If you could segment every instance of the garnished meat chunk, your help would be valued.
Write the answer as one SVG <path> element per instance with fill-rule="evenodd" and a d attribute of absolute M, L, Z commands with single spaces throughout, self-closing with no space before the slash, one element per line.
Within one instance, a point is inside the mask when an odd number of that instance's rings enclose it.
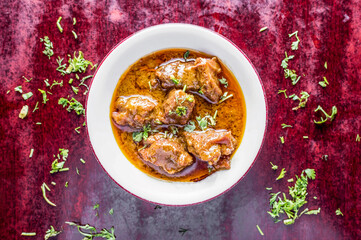
<path fill-rule="evenodd" d="M 199 92 L 201 94 L 213 103 L 217 103 L 222 93 L 217 75 L 217 74 L 221 72 L 221 68 L 217 61 L 217 60 L 214 56 L 212 59 L 199 57 L 195 61 L 191 62 L 185 62 L 177 61 L 164 65 L 160 67 L 156 70 L 156 76 L 161 82 L 162 87 L 167 88 L 182 88 L 186 85 L 187 89 L 193 91 Z"/>
<path fill-rule="evenodd" d="M 230 131 L 222 130 L 217 130 L 209 129 L 205 131 L 184 132 L 189 152 L 193 154 L 200 159 L 209 163 L 209 165 L 216 165 L 221 157 L 222 156 L 227 156 L 232 154 L 235 149 L 236 145 L 236 140 L 232 135 Z"/>
<path fill-rule="evenodd" d="M 177 90 L 173 89 L 175 90 L 170 91 L 166 99 L 163 103 L 163 112 L 159 113 L 162 115 L 159 118 L 162 123 L 167 124 L 182 124 L 182 125 L 186 124 L 193 110 L 195 104 L 195 100 L 194 95 L 188 94 L 181 90 Z"/>
<path fill-rule="evenodd" d="M 112 117 L 115 123 L 120 126 L 128 126 L 132 128 L 141 128 L 145 125 L 151 122 L 153 118 L 153 111 L 157 105 L 157 101 L 149 97 L 137 95 L 133 95 L 135 96 L 125 97 L 122 96 L 117 99 L 116 104 L 115 104 L 117 111 L 112 113 Z"/>
<path fill-rule="evenodd" d="M 146 147 L 138 152 L 143 160 L 148 162 L 163 169 L 166 173 L 173 174 L 179 172 L 185 168 L 193 163 L 193 158 L 185 149 L 185 145 L 180 139 L 175 137 L 171 138 L 165 138 L 165 135 L 159 133 L 149 137 L 145 142 Z"/>

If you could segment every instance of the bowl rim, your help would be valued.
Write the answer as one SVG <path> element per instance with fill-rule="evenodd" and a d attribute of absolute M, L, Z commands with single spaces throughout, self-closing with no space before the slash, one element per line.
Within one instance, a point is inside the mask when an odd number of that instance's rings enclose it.
<path fill-rule="evenodd" d="M 210 198 L 204 200 L 191 203 L 187 204 L 170 204 L 160 203 L 146 199 L 131 192 L 115 180 L 108 172 L 104 167 L 94 150 L 90 137 L 88 125 L 88 117 L 87 113 L 88 109 L 89 93 L 86 95 L 85 106 L 86 135 L 92 152 L 98 162 L 103 170 L 112 180 L 114 182 L 124 190 L 137 198 L 150 203 L 157 205 L 177 207 L 191 206 L 203 203 L 208 202 L 228 192 L 240 182 L 248 173 L 254 165 L 259 156 L 264 145 L 265 140 L 267 132 L 268 120 L 268 105 L 265 88 L 263 84 L 260 76 L 257 70 L 251 61 L 245 53 L 234 43 L 232 41 L 221 34 L 211 29 L 201 26 L 193 24 L 185 23 L 164 23 L 150 26 L 137 31 L 131 34 L 120 41 L 111 48 L 98 65 L 98 66 L 89 83 L 89 89 L 91 89 L 92 85 L 97 73 L 101 66 L 111 53 L 119 46 L 124 42 L 130 38 L 144 31 L 148 31 L 152 29 L 170 26 L 176 26 L 191 27 L 209 31 L 221 37 L 227 41 L 235 47 L 245 58 L 252 67 L 253 71 L 255 72 L 260 85 L 262 89 L 264 103 L 265 103 L 265 126 L 263 135 L 261 143 L 256 155 L 253 160 L 251 164 L 245 173 L 232 185 L 226 189 L 222 192 Z"/>

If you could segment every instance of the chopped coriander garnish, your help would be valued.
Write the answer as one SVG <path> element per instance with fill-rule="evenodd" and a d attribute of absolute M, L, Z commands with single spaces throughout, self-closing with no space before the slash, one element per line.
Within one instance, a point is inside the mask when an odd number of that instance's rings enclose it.
<path fill-rule="evenodd" d="M 278 166 L 273 164 L 271 161 L 270 163 L 272 166 L 272 170 L 277 170 L 278 168 Z"/>
<path fill-rule="evenodd" d="M 46 184 L 45 182 L 44 182 L 41 187 L 42 192 L 43 196 L 43 197 L 48 204 L 52 206 L 56 206 L 56 204 L 55 204 L 48 199 L 46 195 L 46 190 L 50 191 L 50 189 Z"/>
<path fill-rule="evenodd" d="M 292 55 L 288 56 L 286 51 L 285 53 L 285 57 L 282 61 L 281 63 L 281 67 L 285 69 L 285 71 L 288 67 L 288 61 L 294 58 L 294 55 Z"/>
<path fill-rule="evenodd" d="M 356 137 L 356 142 L 360 142 L 361 140 L 360 135 L 358 133 Z"/>
<path fill-rule="evenodd" d="M 177 79 L 172 75 L 171 77 L 170 75 L 170 78 L 174 84 L 178 85 L 180 81 L 181 80 Z"/>
<path fill-rule="evenodd" d="M 286 173 L 285 168 L 283 168 L 280 173 L 278 177 L 275 179 L 278 180 L 284 178 L 285 174 Z"/>
<path fill-rule="evenodd" d="M 293 35 L 294 36 L 296 37 L 296 41 L 292 42 L 291 47 L 292 50 L 298 50 L 298 46 L 300 42 L 300 40 L 298 36 L 298 31 L 294 31 L 296 32 L 289 34 L 290 39 Z"/>
<path fill-rule="evenodd" d="M 31 92 L 26 93 L 22 94 L 23 99 L 26 100 L 32 97 L 33 95 L 33 93 Z"/>
<path fill-rule="evenodd" d="M 264 236 L 264 234 L 258 225 L 256 225 L 257 228 L 260 234 L 260 235 Z"/>
<path fill-rule="evenodd" d="M 221 84 L 226 88 L 228 87 L 228 83 L 227 78 L 226 80 L 223 76 L 221 79 L 218 79 Z"/>
<path fill-rule="evenodd" d="M 46 85 L 46 87 L 49 87 L 50 85 L 47 78 L 46 80 L 45 78 L 44 82 Z"/>
<path fill-rule="evenodd" d="M 139 132 L 133 132 L 132 136 L 134 141 L 137 142 L 139 142 L 143 140 L 141 139 L 147 140 L 149 134 L 147 133 L 152 132 L 150 124 L 149 124 L 145 126 L 143 126 L 143 131 Z"/>
<path fill-rule="evenodd" d="M 31 149 L 30 151 L 29 158 L 32 158 L 34 151 L 34 149 Z"/>
<path fill-rule="evenodd" d="M 307 215 L 318 215 L 316 214 L 320 213 L 321 209 L 319 208 L 315 210 L 309 210 L 304 213 Z"/>
<path fill-rule="evenodd" d="M 43 104 L 47 104 L 45 103 L 50 99 L 47 99 L 47 96 L 46 91 L 42 90 L 43 89 L 38 89 L 38 91 L 40 91 L 42 95 L 43 100 Z"/>
<path fill-rule="evenodd" d="M 260 29 L 259 32 L 262 32 L 268 29 L 268 27 L 264 27 Z M 263 235 L 263 234 L 262 233 L 262 235 Z"/>
<path fill-rule="evenodd" d="M 80 234 L 84 236 L 83 240 L 91 240 L 95 237 L 99 237 L 110 240 L 115 240 L 116 238 L 115 234 L 114 233 L 114 227 L 111 227 L 110 230 L 108 230 L 104 228 L 99 232 L 96 230 L 96 228 L 87 224 L 85 225 L 80 225 L 76 223 L 72 222 L 64 222 L 67 224 L 71 226 L 76 226 Z"/>
<path fill-rule="evenodd" d="M 63 29 L 60 23 L 62 19 L 62 17 L 60 16 L 57 21 L 56 24 L 60 32 L 63 33 Z"/>
<path fill-rule="evenodd" d="M 74 93 L 77 94 L 78 94 L 79 90 L 79 88 L 77 87 L 71 86 Z"/>
<path fill-rule="evenodd" d="M 99 208 L 99 204 L 97 203 L 93 206 L 93 210 L 95 210 Z"/>
<path fill-rule="evenodd" d="M 63 80 L 60 82 L 59 82 L 55 80 L 54 80 L 50 87 L 51 90 L 53 86 L 59 85 L 61 88 L 63 85 Z"/>
<path fill-rule="evenodd" d="M 27 116 L 29 108 L 28 105 L 24 105 L 21 110 L 19 114 L 19 118 L 23 119 Z"/>
<path fill-rule="evenodd" d="M 193 132 L 194 131 L 196 127 L 194 121 L 189 121 L 187 125 L 185 125 L 184 130 L 188 132 Z"/>
<path fill-rule="evenodd" d="M 303 136 L 303 139 L 308 139 L 310 137 L 306 136 Z"/>
<path fill-rule="evenodd" d="M 73 83 L 73 78 L 70 78 L 68 83 L 71 84 Z"/>
<path fill-rule="evenodd" d="M 323 80 L 324 81 L 320 81 L 319 84 L 321 86 L 324 88 L 328 86 L 326 85 L 329 85 L 329 83 L 324 75 Z"/>
<path fill-rule="evenodd" d="M 281 142 L 283 145 L 285 141 L 283 136 L 282 136 L 280 137 L 279 137 L 281 141 Z"/>
<path fill-rule="evenodd" d="M 73 25 L 77 24 L 76 23 L 76 18 L 74 16 L 73 21 Z"/>
<path fill-rule="evenodd" d="M 75 39 L 77 39 L 78 38 L 76 32 L 74 31 L 72 31 L 72 33 Z"/>
<path fill-rule="evenodd" d="M 290 125 L 288 125 L 284 123 L 281 124 L 282 128 L 282 129 L 287 128 L 292 128 L 292 126 Z"/>
<path fill-rule="evenodd" d="M 32 79 L 33 78 L 28 79 L 24 76 L 22 76 L 22 79 L 23 77 L 26 82 L 30 82 Z"/>
<path fill-rule="evenodd" d="M 58 104 L 63 106 L 64 107 L 62 108 L 67 107 L 67 111 L 70 112 L 73 110 L 75 111 L 77 115 L 85 114 L 85 110 L 83 106 L 80 102 L 73 98 L 71 98 L 70 102 L 69 100 L 64 98 L 60 98 L 58 102 Z"/>
<path fill-rule="evenodd" d="M 183 92 L 186 92 L 187 85 L 184 85 L 183 90 Z"/>
<path fill-rule="evenodd" d="M 9 94 L 10 92 L 10 90 L 7 90 L 6 94 Z"/>
<path fill-rule="evenodd" d="M 75 74 L 76 79 L 79 80 L 81 78 L 77 75 L 79 74 Z"/>
<path fill-rule="evenodd" d="M 77 175 L 80 175 L 78 168 L 76 166 L 76 171 Z"/>
<path fill-rule="evenodd" d="M 312 197 L 315 199 L 317 199 L 317 196 Z"/>
<path fill-rule="evenodd" d="M 278 90 L 278 94 L 283 93 L 286 99 L 288 98 L 286 93 L 287 89 L 283 89 L 285 90 Z"/>
<path fill-rule="evenodd" d="M 187 57 L 188 59 L 190 53 L 188 49 L 184 54 L 183 57 L 185 61 L 187 61 Z"/>
<path fill-rule="evenodd" d="M 294 180 L 295 179 L 291 178 L 286 181 L 288 182 L 293 182 Z"/>
<path fill-rule="evenodd" d="M 309 211 L 307 207 L 299 216 L 298 212 L 303 205 L 307 203 L 306 199 L 307 193 L 308 179 L 315 179 L 315 173 L 313 169 L 305 169 L 301 174 L 299 178 L 296 174 L 296 180 L 295 185 L 289 188 L 289 194 L 293 199 L 288 199 L 285 193 L 282 193 L 283 198 L 277 196 L 282 192 L 274 193 L 270 193 L 270 201 L 271 211 L 268 211 L 272 218 L 274 218 L 278 223 L 278 219 L 282 213 L 286 214 L 288 218 L 282 221 L 285 225 L 289 225 L 294 223 L 296 219 L 300 217 L 303 213 L 312 214 L 316 214 L 320 212 L 320 209 L 316 210 L 310 210 Z M 306 173 L 306 176 L 303 174 Z"/>
<path fill-rule="evenodd" d="M 314 120 L 314 123 L 317 124 L 322 124 L 326 122 L 328 120 L 330 120 L 332 122 L 335 117 L 337 113 L 337 109 L 335 105 L 334 107 L 333 105 L 331 115 L 327 114 L 325 110 L 319 105 L 318 106 L 314 111 L 315 112 L 320 111 L 324 114 L 325 118 L 321 117 L 321 120 L 319 121 Z"/>
<path fill-rule="evenodd" d="M 23 93 L 22 86 L 18 86 L 13 89 L 17 92 L 18 92 L 22 94 Z"/>
<path fill-rule="evenodd" d="M 43 42 L 44 42 L 45 50 L 43 52 L 44 55 L 48 56 L 49 60 L 50 58 L 50 57 L 54 55 L 54 53 L 52 49 L 53 49 L 53 43 L 50 41 L 48 36 L 44 36 L 44 38 L 40 38 L 40 41 Z"/>
<path fill-rule="evenodd" d="M 324 68 L 327 69 L 327 60 L 324 64 Z"/>
<path fill-rule="evenodd" d="M 109 211 L 109 214 L 112 215 L 113 215 L 114 211 L 112 207 Z"/>
<path fill-rule="evenodd" d="M 182 237 L 188 230 L 189 232 L 189 229 L 181 228 L 180 227 L 178 232 L 182 234 Z"/>
<path fill-rule="evenodd" d="M 76 52 L 73 53 L 74 57 L 73 59 L 69 58 L 69 64 L 65 72 L 68 74 L 72 73 L 71 72 L 75 73 L 77 72 L 84 73 L 89 65 L 90 65 L 93 67 L 94 67 L 92 63 L 84 58 L 84 55 L 82 51 L 78 51 L 78 56 L 76 56 Z"/>
<path fill-rule="evenodd" d="M 80 158 L 80 160 L 84 165 L 86 163 L 84 159 Z"/>
<path fill-rule="evenodd" d="M 187 112 L 187 107 L 183 106 L 178 106 L 175 111 L 175 113 L 179 116 L 185 116 Z"/>
<path fill-rule="evenodd" d="M 41 125 L 43 123 L 39 122 L 36 122 L 36 125 Z"/>
<path fill-rule="evenodd" d="M 23 232 L 22 231 L 21 236 L 36 236 L 36 232 Z"/>
<path fill-rule="evenodd" d="M 56 183 L 52 181 L 51 184 L 55 186 L 56 184 Z"/>
<path fill-rule="evenodd" d="M 297 75 L 295 70 L 288 69 L 284 69 L 284 75 L 286 79 L 289 78 L 291 79 L 292 83 L 292 85 L 296 85 L 299 80 L 300 80 L 301 76 L 299 76 Z"/>
<path fill-rule="evenodd" d="M 61 233 L 61 231 L 56 231 L 53 226 L 50 226 L 50 229 L 47 230 L 45 235 L 44 238 L 46 240 L 47 240 L 51 237 L 54 237 Z"/>
<path fill-rule="evenodd" d="M 150 81 L 148 81 L 148 83 L 150 90 L 152 90 L 152 86 Z"/>
<path fill-rule="evenodd" d="M 338 215 L 344 216 L 339 207 L 335 212 L 337 216 Z"/>
<path fill-rule="evenodd" d="M 204 94 L 202 90 L 202 88 L 199 88 L 201 89 L 197 92 L 203 95 Z"/>
<path fill-rule="evenodd" d="M 64 60 L 62 57 L 61 59 L 59 55 L 57 60 L 56 60 L 59 66 L 55 69 L 60 72 L 62 76 L 63 74 L 63 77 L 66 73 L 65 68 L 66 70 L 66 64 L 64 63 L 63 65 L 62 62 Z"/>
<path fill-rule="evenodd" d="M 66 181 L 64 186 L 67 188 L 68 186 L 68 181 L 67 183 Z"/>
<path fill-rule="evenodd" d="M 67 171 L 70 169 L 68 168 L 64 168 L 65 161 L 67 160 L 68 155 L 69 151 L 68 149 L 64 149 L 60 148 L 59 150 L 59 154 L 58 154 L 56 159 L 52 162 L 51 169 L 50 173 L 52 174 L 58 172 Z M 62 160 L 64 161 L 61 161 Z"/>
<path fill-rule="evenodd" d="M 228 92 L 226 92 L 220 97 L 220 101 L 217 103 L 221 103 L 234 96 L 233 95 L 233 94 L 228 95 Z"/>
<path fill-rule="evenodd" d="M 32 112 L 34 112 L 39 109 L 38 106 L 39 102 L 37 102 Z"/>
<path fill-rule="evenodd" d="M 272 191 L 272 187 L 266 187 L 266 190 L 270 191 L 271 189 Z"/>
<path fill-rule="evenodd" d="M 198 124 L 202 131 L 203 131 L 208 128 L 208 124 L 212 126 L 215 126 L 216 124 L 216 118 L 215 120 L 216 113 L 213 117 L 208 114 L 205 117 L 201 118 L 201 116 L 197 116 L 196 119 L 198 123 Z"/>
<path fill-rule="evenodd" d="M 292 108 L 292 110 L 297 110 L 301 108 L 304 108 L 305 107 L 309 97 L 311 96 L 307 93 L 308 92 L 303 91 L 300 93 L 301 97 L 296 96 L 298 95 L 293 94 L 288 97 L 292 99 L 292 100 L 297 101 L 297 100 L 299 101 L 299 105 L 296 107 Z"/>
<path fill-rule="evenodd" d="M 77 132 L 79 135 L 80 133 L 79 129 L 82 127 L 78 127 L 74 129 L 76 133 Z"/>
<path fill-rule="evenodd" d="M 321 158 L 326 161 L 328 160 L 328 155 L 323 155 Z"/>

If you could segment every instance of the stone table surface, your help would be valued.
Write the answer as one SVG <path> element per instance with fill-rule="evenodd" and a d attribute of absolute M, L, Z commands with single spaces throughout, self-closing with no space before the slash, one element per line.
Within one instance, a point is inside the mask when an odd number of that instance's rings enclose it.
<path fill-rule="evenodd" d="M 0 233 L 1 239 L 42 239 L 50 225 L 63 232 L 56 239 L 82 239 L 76 228 L 66 225 L 65 221 L 87 223 L 101 229 L 114 227 L 117 239 L 323 239 L 356 239 L 361 237 L 361 185 L 360 142 L 355 141 L 357 134 L 361 134 L 360 82 L 361 56 L 360 44 L 361 34 L 361 2 L 354 0 L 302 0 L 296 1 L 266 0 L 242 1 L 196 0 L 106 1 L 84 0 L 51 1 L 31 0 L 13 1 L 5 0 L 0 2 L 0 54 L 0 125 Z M 74 74 L 62 77 L 56 70 L 56 58 L 60 56 L 67 59 L 67 54 L 80 50 L 94 63 L 99 63 L 118 42 L 135 32 L 150 26 L 171 22 L 191 23 L 219 32 L 240 47 L 253 63 L 261 78 L 265 89 L 268 107 L 268 122 L 264 145 L 255 163 L 244 179 L 226 193 L 208 202 L 187 207 L 164 206 L 155 209 L 155 205 L 136 198 L 121 188 L 103 171 L 92 151 L 83 122 L 85 118 L 66 111 L 57 102 L 60 97 L 75 96 L 81 103 L 85 103 L 84 87 L 80 87 L 80 94 L 74 95 L 68 81 Z M 303 216 L 290 226 L 274 222 L 267 212 L 269 208 L 269 192 L 264 188 L 272 187 L 274 191 L 287 191 L 287 179 L 300 174 L 304 168 L 314 168 L 318 177 L 309 183 L 307 207 L 311 209 L 321 208 L 320 214 Z M 53 157 L 60 147 L 70 149 L 67 164 L 71 171 L 51 175 L 49 171 Z M 315 117 L 314 110 L 319 104 L 329 112 L 332 106 L 337 106 L 338 114 L 332 123 L 317 127 L 312 121 Z M 289 65 L 302 76 L 294 87 L 289 79 L 285 79 L 280 64 L 286 51 L 295 55 Z M 287 89 L 288 94 L 306 91 L 310 96 L 305 108 L 293 111 L 297 103 L 277 93 L 279 89 Z M 64 81 L 64 87 L 54 86 L 48 95 L 49 101 L 43 104 L 40 89 L 46 89 L 44 79 Z M 44 46 L 39 39 L 48 35 L 54 46 L 54 55 L 50 60 L 42 53 Z M 52 190 L 46 194 L 57 206 L 53 207 L 45 202 L 40 187 L 45 181 Z M 279 173 L 271 170 L 270 161 L 287 170 L 285 178 L 279 181 L 275 180 Z M 298 51 L 291 51 L 291 43 L 294 39 L 287 36 L 297 30 L 300 42 Z M 35 95 L 26 101 L 13 89 L 20 85 L 24 92 L 32 91 Z M 21 107 L 26 104 L 30 107 L 29 116 L 22 120 L 18 117 Z M 55 25 L 59 15 L 65 32 L 61 34 Z M 323 89 L 318 83 L 325 76 L 330 84 Z M 21 232 L 37 232 L 35 237 L 20 237 Z M 345 216 L 336 216 L 335 212 L 339 207 Z M 262 238 L 256 227 L 257 223 L 265 234 Z M 291 124 L 292 128 L 281 128 L 282 123 Z M 190 229 L 183 235 L 179 232 L 180 228 Z M 73 39 L 72 30 L 77 33 L 79 39 Z M 40 108 L 32 113 L 37 101 Z M 282 135 L 286 141 L 283 145 L 279 139 Z M 34 151 L 32 158 L 28 155 L 33 147 Z M 94 211 L 93 206 L 98 203 L 100 207 Z M 267 30 L 260 33 L 260 29 L 266 26 Z M 86 164 L 79 162 L 80 157 L 85 160 Z M 107 213 L 113 207 L 114 215 Z M 80 126 L 79 135 L 74 129 Z M 32 80 L 27 83 L 22 76 Z M 95 72 L 89 70 L 84 76 Z M 327 161 L 321 158 L 328 154 Z M 73 17 L 77 22 L 73 26 Z"/>

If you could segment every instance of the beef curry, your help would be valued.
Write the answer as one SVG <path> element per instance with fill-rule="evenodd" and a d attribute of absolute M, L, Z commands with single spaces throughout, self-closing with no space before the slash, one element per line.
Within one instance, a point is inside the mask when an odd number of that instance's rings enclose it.
<path fill-rule="evenodd" d="M 219 170 L 229 169 L 232 155 L 236 150 L 241 142 L 245 127 L 246 112 L 245 101 L 240 87 L 236 79 L 226 66 L 217 58 L 198 51 L 182 49 L 167 49 L 150 54 L 140 59 L 131 66 L 121 77 L 114 92 L 110 109 L 110 117 L 115 138 L 120 148 L 129 161 L 139 169 L 151 176 L 165 180 L 192 182 L 199 181 Z"/>

